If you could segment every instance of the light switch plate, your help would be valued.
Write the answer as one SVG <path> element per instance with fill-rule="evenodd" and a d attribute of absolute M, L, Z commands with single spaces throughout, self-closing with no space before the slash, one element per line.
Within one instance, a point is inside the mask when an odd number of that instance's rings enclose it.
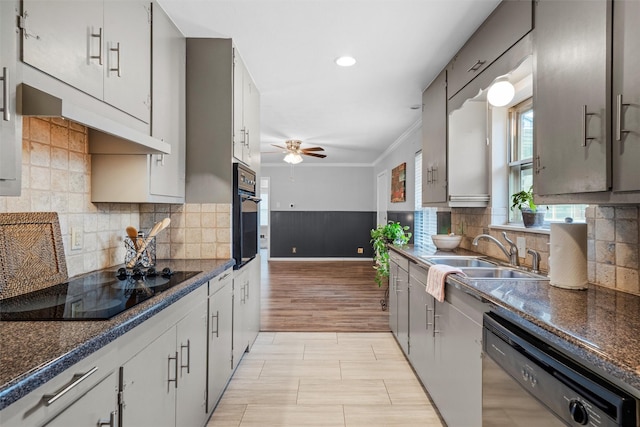
<path fill-rule="evenodd" d="M 517 237 L 516 239 L 516 243 L 518 250 L 519 257 L 523 258 L 526 257 L 526 238 L 524 237 Z"/>

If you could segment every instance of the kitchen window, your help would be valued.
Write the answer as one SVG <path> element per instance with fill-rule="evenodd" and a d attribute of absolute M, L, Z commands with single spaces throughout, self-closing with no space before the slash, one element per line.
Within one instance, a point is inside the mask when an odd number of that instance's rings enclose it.
<path fill-rule="evenodd" d="M 422 151 L 416 152 L 414 163 L 415 167 L 414 204 L 414 234 L 413 232 L 414 245 L 421 248 L 435 251 L 436 249 L 430 236 L 437 233 L 437 208 L 432 208 L 422 207 Z"/>
<path fill-rule="evenodd" d="M 509 109 L 509 137 L 510 137 L 508 166 L 509 170 L 509 195 L 513 194 L 522 190 L 527 190 L 533 186 L 533 129 L 534 119 L 533 100 L 530 98 Z M 539 206 L 539 209 L 547 209 L 544 223 L 562 221 L 567 217 L 571 217 L 576 221 L 584 222 L 586 205 L 551 205 L 547 206 Z M 521 223 L 520 211 L 509 209 L 509 223 Z M 511 197 L 509 197 L 509 207 L 511 204 Z"/>

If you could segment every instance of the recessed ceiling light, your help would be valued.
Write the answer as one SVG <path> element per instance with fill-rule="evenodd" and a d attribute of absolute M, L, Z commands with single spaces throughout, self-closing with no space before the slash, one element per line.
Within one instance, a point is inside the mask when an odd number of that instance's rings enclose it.
<path fill-rule="evenodd" d="M 353 66 L 356 62 L 355 58 L 354 58 L 350 56 L 341 56 L 335 60 L 336 64 L 343 67 L 348 67 Z"/>

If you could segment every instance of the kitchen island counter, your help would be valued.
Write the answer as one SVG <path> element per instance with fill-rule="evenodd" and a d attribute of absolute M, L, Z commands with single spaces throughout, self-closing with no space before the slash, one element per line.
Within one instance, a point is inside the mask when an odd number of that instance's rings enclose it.
<path fill-rule="evenodd" d="M 586 290 L 570 290 L 551 286 L 548 281 L 532 281 L 520 282 L 516 280 L 473 280 L 457 275 L 448 275 L 446 284 L 458 288 L 488 304 L 499 314 L 542 337 L 574 358 L 586 363 L 600 374 L 640 398 L 640 311 L 640 297 L 600 286 L 590 284 Z M 434 254 L 409 246 L 402 248 L 390 247 L 395 251 L 423 266 L 429 266 L 422 257 Z M 466 251 L 460 251 L 465 255 L 479 255 Z"/>
<path fill-rule="evenodd" d="M 0 411 L 84 358 L 100 349 L 193 291 L 199 288 L 234 265 L 234 261 L 230 259 L 218 260 L 159 260 L 157 264 L 175 271 L 200 271 L 200 273 L 154 297 L 147 300 L 108 320 L 74 321 L 0 321 Z M 119 266 L 111 267 L 115 272 Z"/>

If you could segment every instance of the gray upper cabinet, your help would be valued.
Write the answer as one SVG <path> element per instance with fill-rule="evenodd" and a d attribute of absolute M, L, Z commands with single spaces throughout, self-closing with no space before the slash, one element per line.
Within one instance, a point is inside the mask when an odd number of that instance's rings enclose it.
<path fill-rule="evenodd" d="M 468 83 L 472 80 L 533 28 L 532 5 L 531 0 L 506 0 L 501 2 L 494 11 L 484 22 L 452 60 L 448 67 L 448 92 L 449 98 L 453 96 Z"/>
<path fill-rule="evenodd" d="M 153 104 L 151 130 L 152 136 L 161 140 L 171 146 L 171 154 L 92 154 L 92 202 L 154 203 L 184 203 L 185 196 L 186 164 L 186 39 L 158 4 L 153 3 Z"/>
<path fill-rule="evenodd" d="M 636 45 L 640 39 L 640 2 L 629 0 L 614 1 L 613 10 L 613 91 L 612 96 L 614 104 L 612 112 L 614 121 L 613 126 L 612 152 L 613 158 L 613 191 L 640 191 L 640 175 L 638 171 L 640 160 L 640 54 Z"/>
<path fill-rule="evenodd" d="M 422 199 L 423 207 L 447 202 L 447 73 L 444 69 L 423 93 L 422 98 L 423 103 L 422 124 L 422 169 L 423 184 L 422 189 Z"/>
<path fill-rule="evenodd" d="M 18 15 L 19 5 L 18 1 L 0 1 L 0 80 L 1 87 L 0 92 L 0 153 L 0 195 L 9 196 L 19 196 L 21 191 L 21 131 L 22 127 L 21 117 L 16 115 L 16 82 L 18 81 L 16 73 L 17 69 L 17 38 L 15 21 Z"/>
<path fill-rule="evenodd" d="M 187 38 L 187 115 L 186 200 L 190 203 L 231 203 L 232 163 L 234 159 L 245 163 L 255 171 L 259 170 L 259 155 L 253 155 L 258 152 L 259 136 L 259 94 L 230 39 L 202 38 Z"/>
<path fill-rule="evenodd" d="M 608 76 L 611 70 L 610 49 L 611 2 L 606 0 L 596 0 L 585 2 L 563 1 L 536 1 L 536 18 L 534 82 L 535 134 L 534 187 L 538 195 L 551 195 L 607 191 L 610 187 L 609 168 L 610 117 Z"/>
<path fill-rule="evenodd" d="M 86 93 L 115 107 L 146 123 L 150 121 L 150 45 L 151 19 L 150 2 L 137 0 L 124 2 L 100 1 L 59 1 L 23 0 L 23 16 L 21 25 L 23 29 L 22 61 Z"/>

